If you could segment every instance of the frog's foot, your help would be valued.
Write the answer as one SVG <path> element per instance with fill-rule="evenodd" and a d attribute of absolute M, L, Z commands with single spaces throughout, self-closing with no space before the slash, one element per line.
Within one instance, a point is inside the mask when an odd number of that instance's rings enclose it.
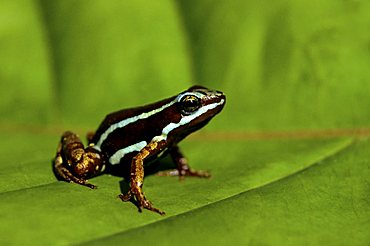
<path fill-rule="evenodd" d="M 173 169 L 171 170 L 161 171 L 157 173 L 156 174 L 156 175 L 161 176 L 179 176 L 180 180 L 184 179 L 185 176 L 191 177 L 210 178 L 211 176 L 211 174 L 209 172 L 200 170 L 186 169 L 180 169 L 182 170 L 177 169 Z"/>
<path fill-rule="evenodd" d="M 67 182 L 79 184 L 90 188 L 92 189 L 96 189 L 98 187 L 94 185 L 89 183 L 88 180 L 83 179 L 75 176 L 66 168 L 64 166 L 62 156 L 61 158 L 60 154 L 57 154 L 57 156 L 54 161 L 54 171 L 57 176 L 63 180 L 67 181 Z"/>
<path fill-rule="evenodd" d="M 198 171 L 191 169 L 189 165 L 187 160 L 181 152 L 178 146 L 175 146 L 170 149 L 170 155 L 175 164 L 177 168 L 176 169 L 158 172 L 157 175 L 162 176 L 179 176 L 180 180 L 183 180 L 185 176 L 199 177 L 204 178 L 210 178 L 211 176 L 208 172 L 204 171 Z"/>
<path fill-rule="evenodd" d="M 165 215 L 165 212 L 160 210 L 160 209 L 155 208 L 150 201 L 146 199 L 140 187 L 132 187 L 128 192 L 127 194 L 120 194 L 119 197 L 122 201 L 126 202 L 131 200 L 135 197 L 137 203 L 138 209 L 139 207 L 139 212 L 142 212 L 142 208 L 155 212 L 161 215 Z"/>
<path fill-rule="evenodd" d="M 97 187 L 87 182 L 87 177 L 93 177 L 99 174 L 105 167 L 101 157 L 100 153 L 91 146 L 84 148 L 83 144 L 77 134 L 67 131 L 62 136 L 59 144 L 57 150 L 56 156 L 54 160 L 53 166 L 55 175 L 60 179 L 65 181 L 82 185 L 94 189 Z"/>

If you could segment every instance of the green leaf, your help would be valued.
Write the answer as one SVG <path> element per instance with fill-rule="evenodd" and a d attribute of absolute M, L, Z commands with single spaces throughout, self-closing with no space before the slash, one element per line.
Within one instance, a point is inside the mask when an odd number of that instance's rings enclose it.
<path fill-rule="evenodd" d="M 264 190 L 266 185 L 274 186 L 281 183 L 305 169 L 314 166 L 349 147 L 353 141 L 349 139 L 315 141 L 309 140 L 287 141 L 266 141 L 218 142 L 213 145 L 205 142 L 184 146 L 197 162 L 196 168 L 211 168 L 213 176 L 211 180 L 195 179 L 190 178 L 181 183 L 175 178 L 149 176 L 145 181 L 145 187 L 146 195 L 153 201 L 155 205 L 166 210 L 168 216 L 162 217 L 147 211 L 138 214 L 136 207 L 130 203 L 123 203 L 116 197 L 120 192 L 120 179 L 106 175 L 93 179 L 93 183 L 99 186 L 99 190 L 90 190 L 85 187 L 56 181 L 50 174 L 50 160 L 39 160 L 28 163 L 16 162 L 7 169 L 2 169 L 2 187 L 6 188 L 0 193 L 2 204 L 0 216 L 6 223 L 1 223 L 1 231 L 6 231 L 5 242 L 10 242 L 15 239 L 18 244 L 25 243 L 29 240 L 50 243 L 56 242 L 61 243 L 82 242 L 110 236 L 116 233 L 120 233 L 150 224 L 156 221 L 166 221 L 179 214 L 192 214 L 194 210 L 208 210 L 208 204 L 221 204 L 249 191 L 258 190 Z M 232 148 L 230 159 L 222 160 L 223 153 L 222 149 Z M 14 180 L 23 180 L 12 187 L 6 186 Z M 47 235 L 40 233 L 29 234 L 30 227 L 37 232 L 48 232 Z M 229 210 L 240 210 L 239 206 L 229 206 Z M 283 210 L 287 205 L 284 201 L 281 205 Z M 334 176 L 330 182 L 337 182 Z M 200 223 L 195 218 L 194 223 Z M 216 213 L 217 217 L 223 213 Z M 323 182 L 324 188 L 327 183 Z"/>
<path fill-rule="evenodd" d="M 186 0 L 140 1 L 98 0 L 62 1 L 2 0 L 0 6 L 0 245 L 130 244 L 187 245 L 192 244 L 281 245 L 370 245 L 369 165 L 370 161 L 369 60 L 369 1 L 305 1 L 281 0 L 265 3 L 244 0 L 228 1 Z M 144 193 L 156 206 L 167 212 L 165 217 L 149 211 L 138 212 L 134 204 L 121 202 L 117 197 L 125 183 L 118 177 L 103 175 L 90 180 L 99 187 L 95 190 L 55 180 L 52 170 L 52 162 L 62 131 L 72 130 L 83 136 L 89 130 L 94 130 L 107 113 L 121 108 L 141 105 L 174 95 L 193 84 L 201 84 L 226 92 L 227 102 L 224 111 L 199 133 L 193 135 L 180 144 L 192 167 L 211 171 L 212 179 L 188 178 L 181 182 L 177 178 L 146 175 Z"/>
<path fill-rule="evenodd" d="M 367 245 L 369 241 L 369 221 L 370 211 L 369 207 L 370 199 L 368 195 L 369 187 L 368 178 L 370 174 L 369 169 L 370 156 L 368 152 L 370 141 L 351 144 L 334 156 L 330 156 L 297 173 L 271 183 L 241 192 L 227 198 L 162 221 L 126 231 L 94 241 L 90 241 L 85 245 L 111 245 L 123 242 L 128 245 L 142 245 L 154 242 L 160 245 L 171 245 L 175 244 L 188 245 L 197 245 L 205 243 L 211 245 L 247 244 L 258 245 L 316 245 L 320 244 L 331 245 Z"/>

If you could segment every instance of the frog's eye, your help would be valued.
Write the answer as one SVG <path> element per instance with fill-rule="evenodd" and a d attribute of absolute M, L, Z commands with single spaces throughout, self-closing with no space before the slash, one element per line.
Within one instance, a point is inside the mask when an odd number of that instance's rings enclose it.
<path fill-rule="evenodd" d="M 186 115 L 188 115 L 200 108 L 201 104 L 201 102 L 199 98 L 194 95 L 187 95 L 182 98 L 181 97 L 180 103 L 182 110 L 182 112 Z"/>

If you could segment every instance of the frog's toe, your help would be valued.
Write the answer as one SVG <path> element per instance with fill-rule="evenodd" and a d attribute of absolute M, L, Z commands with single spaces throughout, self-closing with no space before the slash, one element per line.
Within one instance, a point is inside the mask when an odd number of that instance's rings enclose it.
<path fill-rule="evenodd" d="M 161 210 L 154 207 L 153 207 L 152 203 L 148 200 L 145 199 L 144 202 L 143 200 L 139 206 L 139 210 L 141 213 L 141 208 L 145 208 L 146 209 L 157 213 L 161 215 L 165 215 L 165 212 Z"/>
<path fill-rule="evenodd" d="M 132 195 L 130 191 L 126 194 L 121 194 L 117 196 L 124 202 L 127 202 L 131 200 L 132 199 Z"/>
<path fill-rule="evenodd" d="M 146 209 L 157 213 L 161 215 L 165 215 L 165 212 L 161 210 L 154 207 L 153 206 L 151 202 L 145 198 L 145 196 L 139 191 L 134 189 L 130 189 L 126 194 L 121 194 L 118 196 L 122 201 L 126 202 L 131 201 L 135 203 L 139 210 L 139 212 L 142 212 L 142 209 Z M 132 200 L 136 197 L 135 201 Z"/>
<path fill-rule="evenodd" d="M 172 170 L 160 171 L 155 174 L 155 175 L 160 176 L 179 176 L 179 171 L 176 169 L 170 169 Z"/>
<path fill-rule="evenodd" d="M 193 169 L 181 170 L 174 169 L 170 170 L 162 171 L 156 173 L 156 175 L 161 176 L 178 176 L 181 178 L 186 177 L 184 176 L 193 177 L 210 178 L 211 176 L 211 174 L 209 172 L 200 170 L 191 170 Z"/>
<path fill-rule="evenodd" d="M 200 170 L 196 170 L 188 169 L 190 170 L 186 170 L 184 175 L 182 176 L 189 176 L 205 178 L 210 178 L 211 176 L 211 174 L 207 171 Z"/>

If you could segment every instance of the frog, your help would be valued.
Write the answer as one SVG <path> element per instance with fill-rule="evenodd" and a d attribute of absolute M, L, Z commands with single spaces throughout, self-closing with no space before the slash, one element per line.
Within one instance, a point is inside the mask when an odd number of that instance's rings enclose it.
<path fill-rule="evenodd" d="M 118 196 L 122 201 L 135 201 L 140 212 L 145 209 L 164 215 L 164 211 L 155 207 L 145 196 L 143 191 L 144 171 L 150 164 L 166 156 L 170 157 L 174 163 L 176 168 L 158 172 L 159 176 L 179 176 L 182 180 L 185 176 L 202 177 L 211 177 L 208 171 L 193 170 L 179 148 L 178 144 L 189 135 L 205 126 L 215 116 L 223 110 L 227 98 L 223 92 L 209 89 L 203 86 L 196 85 L 176 95 L 144 106 L 124 109 L 108 114 L 95 132 L 87 133 L 87 146 L 85 147 L 79 135 L 71 131 L 66 131 L 62 134 L 53 163 L 53 170 L 58 179 L 64 181 L 96 189 L 96 185 L 90 183 L 89 179 L 105 173 L 117 167 L 124 166 L 128 173 L 129 187 L 127 192 Z"/>

